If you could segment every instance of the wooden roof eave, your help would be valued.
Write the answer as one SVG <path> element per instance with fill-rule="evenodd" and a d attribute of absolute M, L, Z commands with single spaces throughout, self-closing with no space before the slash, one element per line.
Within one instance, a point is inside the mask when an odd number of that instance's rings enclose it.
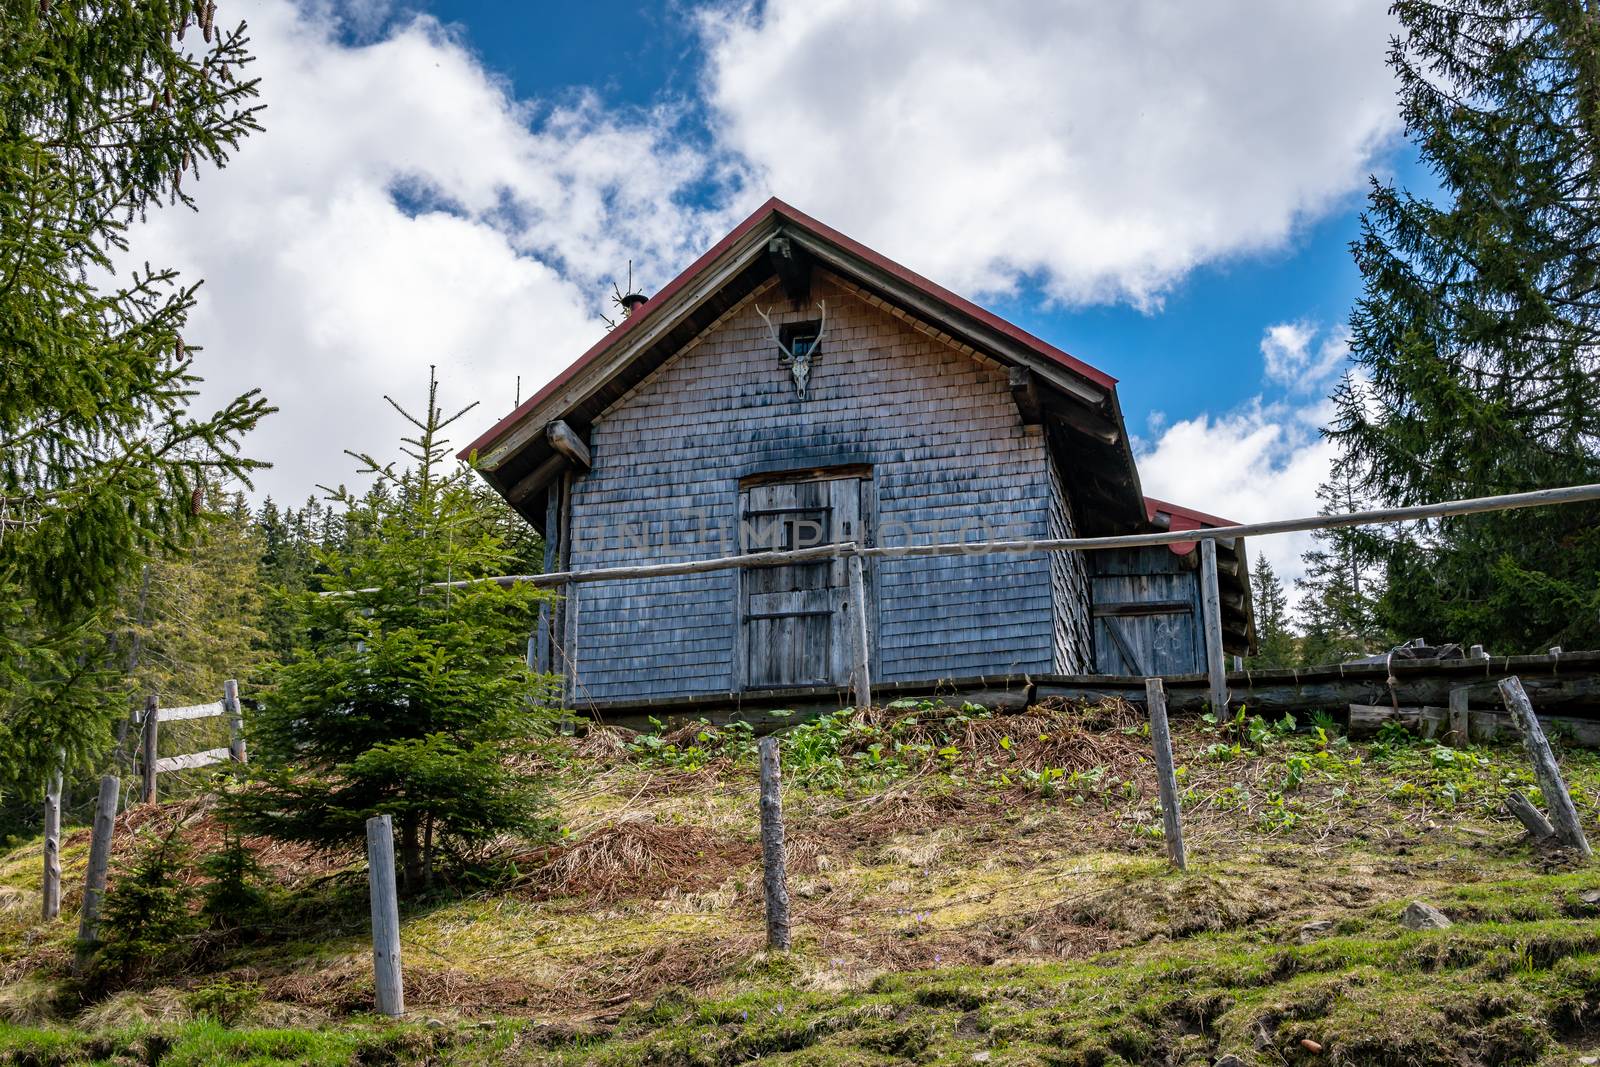
<path fill-rule="evenodd" d="M 500 472 L 525 448 L 542 439 L 546 425 L 565 417 L 594 395 L 641 354 L 659 342 L 681 322 L 684 315 L 719 292 L 732 279 L 765 255 L 767 241 L 772 235 L 773 227 L 756 227 L 715 262 L 667 300 L 664 305 L 651 307 L 648 318 L 629 332 L 622 342 L 609 348 L 602 357 L 586 365 L 556 391 L 525 414 L 481 452 L 478 462 L 480 471 Z"/>

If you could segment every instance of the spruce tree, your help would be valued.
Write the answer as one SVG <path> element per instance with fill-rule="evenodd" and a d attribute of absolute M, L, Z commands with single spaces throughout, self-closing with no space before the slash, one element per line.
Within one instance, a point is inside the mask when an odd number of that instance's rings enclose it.
<path fill-rule="evenodd" d="M 1276 668 L 1296 665 L 1298 654 L 1298 643 L 1291 629 L 1284 589 L 1269 561 L 1264 557 L 1257 560 L 1251 570 L 1251 586 L 1258 652 L 1248 660 L 1252 668 Z"/>
<path fill-rule="evenodd" d="M 293 599 L 305 645 L 279 673 L 253 728 L 261 778 L 229 801 L 248 828 L 270 835 L 332 848 L 360 843 L 367 817 L 388 812 L 394 819 L 405 887 L 413 893 L 428 883 L 440 849 L 459 860 L 474 846 L 508 833 L 536 837 L 548 829 L 540 785 L 512 759 L 548 729 L 554 714 L 537 700 L 539 687 L 523 658 L 540 595 L 531 587 L 486 581 L 451 589 L 434 584 L 504 575 L 514 561 L 491 514 L 482 509 L 470 470 L 452 460 L 443 433 L 465 410 L 447 418 L 437 403 L 437 384 L 430 379 L 427 408 L 419 418 L 394 405 L 418 432 L 404 441 L 412 465 L 400 472 L 368 455 L 354 453 L 382 488 L 357 497 L 340 490 L 345 546 L 320 551 L 326 596 L 310 590 Z"/>
<path fill-rule="evenodd" d="M 1407 504 L 1600 481 L 1600 152 L 1600 22 L 1591 3 L 1542 0 L 1400 0 L 1392 6 L 1402 28 L 1390 52 L 1408 135 L 1438 187 L 1421 196 L 1374 180 L 1354 253 L 1365 287 L 1352 315 L 1352 350 L 1358 369 L 1336 396 L 1339 412 L 1331 431 L 1354 465 L 1361 487 L 1383 503 Z M 1439 521 L 1387 537 L 1388 586 L 1378 605 L 1381 621 L 1398 634 L 1484 644 L 1508 653 L 1548 647 L 1600 647 L 1600 506 L 1572 505 Z"/>
<path fill-rule="evenodd" d="M 270 409 L 251 391 L 212 413 L 193 413 L 198 346 L 183 336 L 197 291 L 170 268 L 131 265 L 130 226 L 160 206 L 194 206 L 185 183 L 226 162 L 231 151 L 258 126 L 245 29 L 221 27 L 209 0 L 53 0 L 0 6 L 0 506 L 0 782 L 38 782 L 63 748 L 80 765 L 109 740 L 108 720 L 125 710 L 108 697 L 115 684 L 106 639 L 109 611 L 130 575 L 154 549 L 181 544 L 199 519 L 201 486 L 209 479 L 243 478 L 255 464 L 240 454 L 239 439 Z"/>
<path fill-rule="evenodd" d="M 169 705 L 203 703 L 219 699 L 225 679 L 236 679 L 247 687 L 263 681 L 262 672 L 268 659 L 260 582 L 261 540 L 242 495 L 225 496 L 217 486 L 208 489 L 207 521 L 183 551 L 160 551 L 136 577 L 122 601 L 124 608 L 117 628 L 125 640 L 138 642 L 139 654 L 125 681 L 134 698 L 153 692 Z"/>
<path fill-rule="evenodd" d="M 1347 527 L 1313 532 L 1311 548 L 1301 555 L 1305 570 L 1296 584 L 1301 597 L 1298 606 L 1302 624 L 1301 661 L 1307 664 L 1333 663 L 1376 651 L 1388 642 L 1375 617 L 1374 605 L 1382 577 L 1375 559 L 1384 551 L 1381 538 L 1365 528 Z M 1339 463 L 1317 492 L 1320 515 L 1345 514 L 1367 508 L 1348 465 Z"/>

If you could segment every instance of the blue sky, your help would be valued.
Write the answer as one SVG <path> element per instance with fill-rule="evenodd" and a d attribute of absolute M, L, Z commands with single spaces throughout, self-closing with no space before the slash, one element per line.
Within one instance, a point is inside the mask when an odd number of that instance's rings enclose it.
<path fill-rule="evenodd" d="M 1119 303 L 1082 307 L 1066 306 L 1027 282 L 1017 294 L 988 294 L 982 302 L 1014 321 L 1121 379 L 1120 397 L 1131 429 L 1144 433 L 1152 414 L 1176 420 L 1207 411 L 1230 410 L 1257 397 L 1291 397 L 1296 392 L 1276 382 L 1262 382 L 1260 345 L 1265 324 L 1304 320 L 1330 329 L 1345 320 L 1361 285 L 1347 247 L 1357 234 L 1364 190 L 1356 189 L 1320 217 L 1299 225 L 1283 247 L 1206 264 L 1183 277 L 1154 312 Z M 704 56 L 687 6 L 676 4 L 582 5 L 456 2 L 423 3 L 414 7 L 457 29 L 487 67 L 507 78 L 522 98 L 557 98 L 580 91 L 595 92 L 610 106 L 647 108 L 667 98 L 692 103 Z M 1405 144 L 1397 142 L 1372 158 L 1374 172 L 1387 175 L 1410 163 Z"/>
<path fill-rule="evenodd" d="M 1097 3 L 933 0 L 772 0 L 757 6 L 711 0 L 606 5 L 300 0 L 233 0 L 225 14 L 251 22 L 267 128 L 201 188 L 199 216 L 167 212 L 145 227 L 136 255 L 173 264 L 208 283 L 191 329 L 206 349 L 207 400 L 259 385 L 282 409 L 252 444 L 273 466 L 258 491 L 299 500 L 317 484 L 353 479 L 341 448 L 381 450 L 399 434 L 382 394 L 413 398 L 436 363 L 449 400 L 481 402 L 458 426 L 465 441 L 549 378 L 599 336 L 612 282 L 632 259 L 646 291 L 663 283 L 767 196 L 776 195 L 1116 375 L 1147 492 L 1243 520 L 1308 512 L 1332 454 L 1318 438 L 1326 394 L 1344 367 L 1341 326 L 1360 285 L 1348 253 L 1370 173 L 1420 181 L 1400 134 L 1384 52 L 1390 21 L 1370 0 Z M 1292 576 L 1302 544 L 1286 538 L 1266 550 Z"/>

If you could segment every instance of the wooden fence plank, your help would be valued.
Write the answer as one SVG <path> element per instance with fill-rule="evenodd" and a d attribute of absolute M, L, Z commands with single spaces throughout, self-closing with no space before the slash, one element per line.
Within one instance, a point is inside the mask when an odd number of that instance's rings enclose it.
<path fill-rule="evenodd" d="M 153 804 L 157 799 L 159 720 L 159 707 L 157 697 L 153 693 L 146 698 L 142 737 L 142 803 Z"/>
<path fill-rule="evenodd" d="M 223 701 L 212 702 L 214 703 L 173 708 L 162 708 L 158 710 L 159 721 L 164 722 L 198 719 L 225 715 L 227 710 Z"/>
<path fill-rule="evenodd" d="M 48 922 L 59 916 L 61 895 L 60 831 L 61 827 L 61 806 L 64 773 L 59 761 L 48 777 L 46 788 L 44 811 L 44 869 L 42 903 L 42 918 Z"/>
<path fill-rule="evenodd" d="M 849 622 L 852 652 L 852 677 L 854 703 L 859 710 L 871 707 L 870 650 L 869 625 L 862 557 L 852 554 L 848 561 L 848 576 L 851 611 Z"/>
<path fill-rule="evenodd" d="M 228 761 L 234 756 L 230 747 L 220 747 L 199 752 L 160 758 L 155 761 L 154 766 L 157 773 L 167 773 L 179 770 L 192 769 Z"/>
<path fill-rule="evenodd" d="M 244 732 L 242 707 L 238 695 L 238 685 L 235 679 L 227 679 L 224 684 L 224 697 L 222 703 L 228 715 L 230 736 L 229 752 L 232 759 L 242 764 L 249 762 Z"/>
<path fill-rule="evenodd" d="M 790 950 L 791 932 L 786 871 L 785 841 L 781 795 L 781 778 L 777 738 L 770 735 L 761 739 L 758 746 L 760 769 L 760 825 L 763 854 L 765 907 L 768 948 L 783 951 Z"/>
<path fill-rule="evenodd" d="M 1226 672 L 1224 657 L 1220 599 L 1217 570 L 1216 543 L 1214 537 L 1201 538 L 1201 575 L 1202 605 L 1211 710 L 1220 725 L 1225 725 L 1229 716 L 1228 708 Z"/>

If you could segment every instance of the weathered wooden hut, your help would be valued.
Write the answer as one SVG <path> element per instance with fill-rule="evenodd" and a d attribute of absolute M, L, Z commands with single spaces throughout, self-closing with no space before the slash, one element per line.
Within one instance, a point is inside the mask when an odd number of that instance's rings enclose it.
<path fill-rule="evenodd" d="M 547 568 L 578 570 L 851 541 L 886 547 L 938 541 L 1082 536 L 1222 524 L 1222 520 L 1142 497 L 1113 378 L 778 201 L 772 199 L 654 296 L 627 296 L 627 317 L 558 376 L 467 448 L 484 477 L 548 539 Z M 1192 545 L 1118 552 L 873 558 L 865 582 L 873 678 L 886 683 L 1197 670 L 1204 650 Z M 540 640 L 539 657 L 566 675 L 574 704 L 615 708 L 690 699 L 827 693 L 848 684 L 847 571 L 841 560 L 823 562 L 573 586 Z M 1221 551 L 1225 648 L 1240 654 L 1252 640 L 1243 542 Z"/>

